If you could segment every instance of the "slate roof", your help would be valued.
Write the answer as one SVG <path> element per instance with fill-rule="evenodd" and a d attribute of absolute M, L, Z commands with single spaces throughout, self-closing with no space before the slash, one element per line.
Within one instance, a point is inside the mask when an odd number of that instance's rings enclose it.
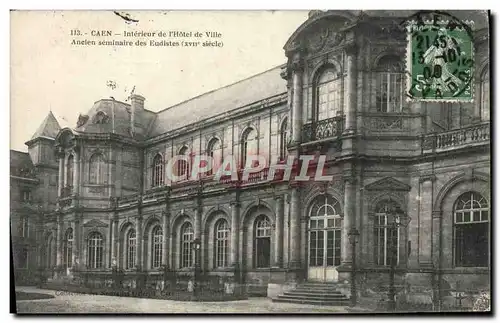
<path fill-rule="evenodd" d="M 57 120 L 52 112 L 53 111 L 50 111 L 32 137 L 31 140 L 41 137 L 55 138 L 59 132 L 61 128 Z"/>
<path fill-rule="evenodd" d="M 10 150 L 10 165 L 14 166 L 18 168 L 29 168 L 33 167 L 33 164 L 29 155 L 27 152 L 23 152 L 14 150 Z"/>
<path fill-rule="evenodd" d="M 128 137 L 131 137 L 130 128 L 131 112 L 131 108 L 130 104 L 110 99 L 103 99 L 94 103 L 93 107 L 87 112 L 88 120 L 82 126 L 74 128 L 77 132 L 98 133 L 113 133 Z M 136 133 L 135 138 L 139 139 L 143 139 L 150 124 L 155 116 L 154 112 L 145 110 L 141 111 L 137 111 L 134 117 L 134 123 L 136 127 Z M 95 123 L 94 120 L 98 112 L 102 112 L 106 116 L 107 121 L 103 123 Z"/>
<path fill-rule="evenodd" d="M 251 77 L 193 98 L 158 112 L 156 118 L 149 134 L 150 137 L 157 136 L 166 132 L 181 128 L 187 125 L 225 113 L 273 96 L 281 94 L 287 91 L 286 86 L 286 81 L 281 78 L 280 74 L 281 70 L 281 65 Z"/>

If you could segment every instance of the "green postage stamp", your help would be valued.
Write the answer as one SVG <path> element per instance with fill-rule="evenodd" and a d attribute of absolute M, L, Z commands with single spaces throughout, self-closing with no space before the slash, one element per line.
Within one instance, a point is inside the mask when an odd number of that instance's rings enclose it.
<path fill-rule="evenodd" d="M 409 101 L 448 101 L 471 102 L 473 98 L 473 82 L 474 48 L 471 27 L 472 22 L 463 22 L 445 13 L 435 12 L 431 15 L 427 14 L 425 21 L 421 16 L 407 21 L 406 27 L 408 34 L 408 40 L 406 60 L 408 74 L 406 90 Z"/>

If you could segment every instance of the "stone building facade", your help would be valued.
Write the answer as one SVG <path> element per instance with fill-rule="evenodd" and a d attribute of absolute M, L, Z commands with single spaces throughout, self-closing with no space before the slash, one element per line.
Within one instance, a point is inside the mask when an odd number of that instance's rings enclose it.
<path fill-rule="evenodd" d="M 81 115 L 75 128 L 60 128 L 51 114 L 27 145 L 34 178 L 12 175 L 12 200 L 17 198 L 13 191 L 28 187 L 36 203 L 28 214 L 35 242 L 28 253 L 31 266 L 70 275 L 75 271 L 99 276 L 117 266 L 132 278 L 138 271 L 152 277 L 165 265 L 180 274 L 193 272 L 193 242 L 201 241 L 200 267 L 211 275 L 232 276 L 236 267 L 240 267 L 246 285 L 255 292 L 266 293 L 269 286 L 283 287 L 305 280 L 343 283 L 350 280 L 354 255 L 357 277 L 361 291 L 376 290 L 386 285 L 391 260 L 395 258 L 398 277 L 409 285 L 431 290 L 437 286 L 448 291 L 459 287 L 489 290 L 490 206 L 489 38 L 487 16 L 475 15 L 475 94 L 473 103 L 407 102 L 404 95 L 406 35 L 397 24 L 412 12 L 400 12 L 395 16 L 380 11 L 315 11 L 292 35 L 285 46 L 286 64 L 155 113 L 146 109 L 143 96 L 132 94 L 129 104 L 105 98 L 96 102 L 87 115 Z M 188 162 L 177 162 L 178 174 L 189 173 L 193 156 L 208 154 L 217 162 L 231 154 L 242 167 L 250 155 L 265 155 L 268 161 L 262 170 L 244 179 L 215 181 L 213 173 L 170 183 L 166 175 L 168 162 L 176 155 L 186 155 Z M 288 156 L 314 155 L 313 166 L 321 155 L 327 155 L 324 174 L 333 176 L 329 182 L 283 180 L 279 172 L 273 180 L 266 182 L 271 156 L 283 164 Z M 409 225 L 394 230 L 387 226 L 388 213 L 400 208 Z M 360 234 L 356 244 L 349 243 L 348 232 L 356 228 Z M 397 241 L 397 255 L 391 257 L 390 241 Z M 18 210 L 12 211 L 13 228 L 17 224 Z M 17 261 L 16 273 L 25 271 Z"/>

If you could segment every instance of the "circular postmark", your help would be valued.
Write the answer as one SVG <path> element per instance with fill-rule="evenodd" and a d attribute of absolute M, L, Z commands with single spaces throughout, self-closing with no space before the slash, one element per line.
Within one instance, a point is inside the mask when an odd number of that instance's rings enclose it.
<path fill-rule="evenodd" d="M 473 98 L 472 84 L 474 60 L 473 32 L 469 24 L 445 12 L 439 11 L 420 11 L 406 19 L 403 23 L 408 36 L 406 59 L 408 77 L 407 81 L 406 94 L 411 101 L 455 101 L 470 102 Z"/>

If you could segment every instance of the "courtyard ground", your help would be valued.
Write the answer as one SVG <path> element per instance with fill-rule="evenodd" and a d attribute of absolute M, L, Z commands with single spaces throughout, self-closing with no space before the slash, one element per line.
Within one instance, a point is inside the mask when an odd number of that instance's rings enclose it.
<path fill-rule="evenodd" d="M 35 300 L 26 300 L 16 301 L 18 314 L 27 313 L 166 313 L 257 313 L 280 313 L 284 314 L 299 313 L 347 313 L 346 307 L 319 306 L 281 303 L 274 303 L 269 299 L 264 297 L 238 301 L 218 302 L 185 302 L 166 300 L 135 298 L 81 294 L 50 290 L 40 289 L 33 287 L 16 287 L 16 291 L 31 293 L 40 293 L 54 295 L 56 298 Z"/>

